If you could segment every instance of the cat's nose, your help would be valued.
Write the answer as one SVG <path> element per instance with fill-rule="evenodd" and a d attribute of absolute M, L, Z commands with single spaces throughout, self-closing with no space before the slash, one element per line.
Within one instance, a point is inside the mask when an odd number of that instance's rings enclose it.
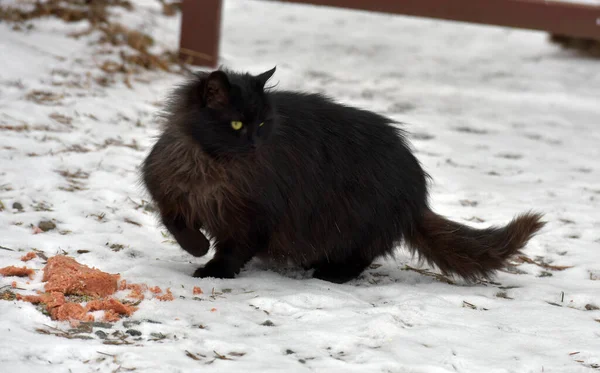
<path fill-rule="evenodd" d="M 252 137 L 249 142 L 252 149 L 255 149 L 259 147 L 262 143 L 261 139 L 258 137 Z"/>

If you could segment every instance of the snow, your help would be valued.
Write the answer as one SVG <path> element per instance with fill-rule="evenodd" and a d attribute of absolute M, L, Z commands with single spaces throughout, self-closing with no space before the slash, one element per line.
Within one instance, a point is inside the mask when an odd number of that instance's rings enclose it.
<path fill-rule="evenodd" d="M 544 212 L 549 225 L 526 247 L 528 257 L 571 269 L 546 270 L 529 262 L 499 273 L 494 283 L 450 285 L 404 267 L 423 268 L 400 247 L 397 260 L 380 260 L 358 279 L 343 285 L 323 282 L 296 268 L 272 268 L 255 260 L 234 280 L 192 279 L 191 273 L 211 257 L 193 258 L 164 237 L 155 217 L 139 205 L 146 196 L 138 181 L 138 168 L 159 130 L 154 119 L 167 92 L 183 79 L 178 75 L 150 71 L 132 79 L 132 89 L 121 82 L 104 88 L 89 78 L 99 74 L 94 35 L 74 39 L 66 35 L 85 28 L 85 22 L 67 25 L 55 19 L 35 20 L 33 30 L 13 31 L 7 23 L 0 23 L 0 198 L 6 209 L 0 213 L 0 245 L 16 251 L 0 250 L 0 266 L 22 265 L 19 258 L 33 247 L 49 255 L 65 253 L 90 266 L 121 275 L 129 281 L 172 288 L 175 301 L 145 300 L 129 321 L 155 320 L 132 326 L 143 335 L 129 345 L 107 345 L 92 332 L 92 340 L 68 339 L 36 332 L 39 328 L 68 330 L 70 325 L 53 321 L 26 302 L 0 301 L 0 365 L 5 372 L 124 372 L 232 372 L 587 372 L 600 364 L 600 310 L 585 310 L 585 305 L 600 305 L 600 147 L 600 69 L 597 61 L 549 44 L 545 33 L 308 6 L 243 0 L 226 0 L 224 10 L 222 64 L 256 73 L 278 65 L 275 81 L 282 88 L 325 92 L 341 101 L 386 114 L 404 123 L 419 158 L 434 180 L 431 190 L 432 205 L 439 213 L 477 227 L 505 223 L 517 213 L 531 209 Z M 177 48 L 179 17 L 164 17 L 154 2 L 136 0 L 136 13 L 121 11 L 115 15 L 138 29 L 152 33 L 162 48 Z M 57 230 L 34 235 L 31 226 L 44 219 L 55 219 Z M 16 278 L 22 294 L 42 289 L 40 271 L 29 284 Z M 27 94 L 36 89 L 57 94 L 55 101 L 37 103 Z M 56 171 L 87 172 L 89 176 L 69 181 Z M 27 264 L 39 271 L 44 265 L 38 257 Z M 57 122 L 55 113 L 72 118 L 72 124 Z M 105 333 L 128 329 L 120 321 Z M 200 286 L 205 293 L 194 298 L 192 287 Z M 15 278 L 0 278 L 0 287 L 10 284 Z M 12 208 L 14 201 L 24 205 L 24 213 Z M 17 131 L 6 127 L 27 125 L 29 130 Z M 121 251 L 111 251 L 111 244 L 125 245 Z M 73 184 L 84 189 L 69 192 Z"/>

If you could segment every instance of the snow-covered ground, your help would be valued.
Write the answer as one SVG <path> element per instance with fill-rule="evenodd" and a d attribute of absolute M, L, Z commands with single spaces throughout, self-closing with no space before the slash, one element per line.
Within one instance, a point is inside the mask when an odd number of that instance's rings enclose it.
<path fill-rule="evenodd" d="M 236 280 L 192 279 L 192 271 L 211 257 L 194 259 L 170 242 L 154 216 L 143 208 L 144 193 L 138 182 L 137 169 L 158 132 L 154 118 L 167 92 L 183 79 L 180 75 L 152 72 L 132 77 L 132 88 L 120 82 L 105 88 L 91 79 L 99 72 L 94 35 L 74 39 L 66 34 L 85 29 L 85 22 L 66 24 L 55 19 L 36 20 L 32 30 L 15 31 L 0 21 L 0 200 L 5 208 L 0 214 L 0 246 L 15 251 L 0 249 L 0 266 L 22 265 L 18 258 L 33 247 L 50 255 L 65 253 L 90 266 L 121 275 L 128 280 L 172 288 L 175 301 L 145 300 L 126 326 L 121 321 L 110 329 L 94 328 L 109 333 L 133 328 L 143 333 L 125 345 L 108 345 L 94 332 L 88 341 L 43 334 L 36 330 L 70 329 L 68 323 L 54 322 L 26 302 L 0 301 L 0 370 L 4 372 L 148 372 L 588 372 L 600 367 L 600 299 L 600 62 L 559 48 L 542 33 L 318 7 L 243 0 L 225 0 L 222 63 L 256 73 L 278 65 L 274 81 L 283 89 L 319 90 L 348 103 L 380 112 L 405 123 L 418 156 L 434 180 L 431 191 L 432 206 L 443 215 L 477 226 L 506 223 L 514 214 L 531 209 L 544 212 L 549 223 L 529 244 L 525 253 L 537 262 L 572 267 L 561 271 L 522 262 L 499 274 L 494 283 L 451 285 L 406 267 L 423 269 L 401 249 L 396 261 L 380 261 L 355 281 L 340 286 L 309 278 L 311 274 L 294 268 L 275 269 L 253 260 Z M 129 25 L 152 34 L 163 47 L 177 48 L 179 18 L 162 16 L 157 2 L 137 0 L 135 13 L 118 12 Z M 17 278 L 22 294 L 42 289 L 40 271 L 29 285 Z M 50 218 L 58 228 L 34 235 L 32 226 Z M 200 285 L 205 294 L 193 298 L 192 287 Z M 28 264 L 37 270 L 44 266 L 39 257 Z M 0 278 L 0 287 L 10 284 L 16 278 Z M 11 208 L 16 201 L 24 211 Z"/>

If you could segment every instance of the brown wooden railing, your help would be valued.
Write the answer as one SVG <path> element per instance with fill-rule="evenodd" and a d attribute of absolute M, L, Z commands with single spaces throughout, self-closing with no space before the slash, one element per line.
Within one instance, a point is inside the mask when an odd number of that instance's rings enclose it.
<path fill-rule="evenodd" d="M 299 3 L 347 8 L 466 22 L 544 31 L 554 34 L 600 40 L 600 6 L 549 0 L 277 0 L 286 3 Z M 187 61 L 195 65 L 213 67 L 217 66 L 219 51 L 222 4 L 222 0 L 183 0 L 180 45 L 180 55 Z"/>

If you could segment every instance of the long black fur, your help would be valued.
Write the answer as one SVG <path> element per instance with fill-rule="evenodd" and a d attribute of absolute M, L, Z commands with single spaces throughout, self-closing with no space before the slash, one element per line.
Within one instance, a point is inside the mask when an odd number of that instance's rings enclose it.
<path fill-rule="evenodd" d="M 403 131 L 390 119 L 372 112 L 336 103 L 325 95 L 264 89 L 265 83 L 274 74 L 274 69 L 257 76 L 229 71 L 201 73 L 174 92 L 164 115 L 165 125 L 163 133 L 143 165 L 144 183 L 159 208 L 163 222 L 185 250 L 199 257 L 208 251 L 207 241 L 197 229 L 202 228 L 216 241 L 216 256 L 194 274 L 198 277 L 234 277 L 245 263 L 255 256 L 281 261 L 291 261 L 306 268 L 315 268 L 314 277 L 340 283 L 356 277 L 377 257 L 391 255 L 398 244 L 405 241 L 411 250 L 448 274 L 456 274 L 469 280 L 490 275 L 504 264 L 507 258 L 518 252 L 543 224 L 537 214 L 523 215 L 504 228 L 474 229 L 448 220 L 432 212 L 428 204 L 427 175 L 411 151 Z M 243 132 L 231 130 L 231 120 L 244 121 Z"/>

